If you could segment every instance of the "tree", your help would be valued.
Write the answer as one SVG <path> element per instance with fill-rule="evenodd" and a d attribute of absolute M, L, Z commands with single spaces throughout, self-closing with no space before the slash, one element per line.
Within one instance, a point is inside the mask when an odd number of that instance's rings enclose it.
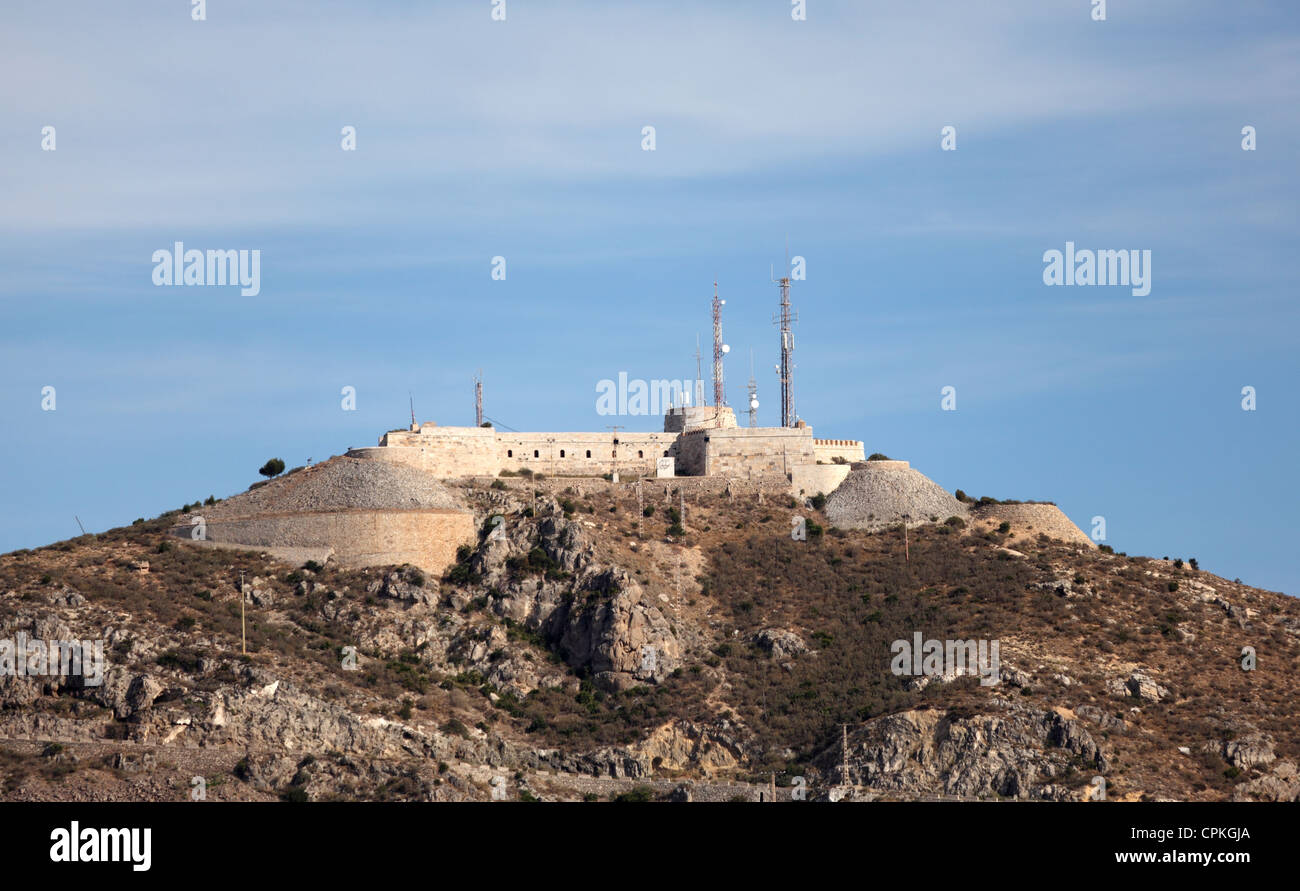
<path fill-rule="evenodd" d="M 260 468 L 259 473 L 264 476 L 271 478 L 276 476 L 283 472 L 285 468 L 285 464 L 283 460 L 278 458 L 274 458 L 269 460 Z"/>

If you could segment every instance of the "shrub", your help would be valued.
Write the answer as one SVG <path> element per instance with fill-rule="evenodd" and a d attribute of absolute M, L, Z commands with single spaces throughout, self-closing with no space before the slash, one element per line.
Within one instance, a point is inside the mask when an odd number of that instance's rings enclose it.
<path fill-rule="evenodd" d="M 1189 558 L 1188 563 L 1189 567 L 1194 571 L 1199 570 L 1199 564 L 1196 558 L 1192 557 L 1194 558 Z"/>
<path fill-rule="evenodd" d="M 615 802 L 648 802 L 654 800 L 654 793 L 652 788 L 647 786 L 639 785 L 628 791 L 617 795 L 612 800 Z"/>
<path fill-rule="evenodd" d="M 1176 581 L 1170 581 L 1168 584 L 1168 591 L 1172 593 L 1177 591 L 1179 588 L 1179 583 Z"/>
<path fill-rule="evenodd" d="M 282 473 L 285 469 L 285 464 L 283 460 L 278 458 L 274 458 L 267 461 L 259 470 L 259 474 L 267 477 L 272 478 Z"/>
<path fill-rule="evenodd" d="M 998 532 L 1004 534 L 1008 533 L 1011 528 L 1010 522 L 1004 521 L 998 527 Z"/>
<path fill-rule="evenodd" d="M 502 480 L 498 479 L 490 483 L 490 488 L 496 490 L 503 490 L 507 488 L 505 484 Z"/>
<path fill-rule="evenodd" d="M 961 489 L 957 489 L 955 493 L 955 498 L 960 502 L 967 503 L 973 500 Z"/>
<path fill-rule="evenodd" d="M 651 517 L 655 512 L 655 507 L 652 505 L 647 505 L 643 510 L 643 517 Z"/>
<path fill-rule="evenodd" d="M 826 498 L 825 494 L 819 492 L 819 493 L 811 498 L 810 502 L 813 508 L 820 511 L 824 508 L 826 502 Z"/>
<path fill-rule="evenodd" d="M 873 453 L 868 457 L 867 461 L 884 461 L 891 460 L 888 456 L 882 453 L 876 452 L 878 453 Z"/>

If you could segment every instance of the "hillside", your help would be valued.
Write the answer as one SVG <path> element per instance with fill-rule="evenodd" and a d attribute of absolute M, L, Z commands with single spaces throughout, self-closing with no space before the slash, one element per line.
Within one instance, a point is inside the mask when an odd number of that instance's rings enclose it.
<path fill-rule="evenodd" d="M 927 522 L 908 531 L 835 529 L 824 514 L 783 494 L 734 491 L 709 481 L 646 480 L 642 511 L 632 487 L 591 480 L 513 480 L 448 485 L 438 501 L 472 511 L 483 532 L 441 579 L 408 567 L 357 569 L 279 563 L 265 554 L 201 547 L 171 535 L 181 513 L 0 558 L 0 638 L 103 639 L 107 667 L 100 687 L 67 677 L 0 677 L 0 796 L 8 800 L 183 799 L 201 775 L 210 799 L 750 798 L 807 790 L 808 797 L 1084 799 L 1104 776 L 1107 799 L 1297 799 L 1300 737 L 1290 716 L 1300 682 L 1300 603 L 1167 560 L 1124 556 L 1016 526 L 1015 511 Z M 1000 642 L 999 684 L 954 674 L 916 678 L 891 673 L 891 642 L 924 638 Z M 247 579 L 247 655 L 241 653 L 240 571 Z M 795 515 L 811 520 L 805 542 L 790 538 Z M 1242 647 L 1254 647 L 1259 666 L 1242 670 Z"/>

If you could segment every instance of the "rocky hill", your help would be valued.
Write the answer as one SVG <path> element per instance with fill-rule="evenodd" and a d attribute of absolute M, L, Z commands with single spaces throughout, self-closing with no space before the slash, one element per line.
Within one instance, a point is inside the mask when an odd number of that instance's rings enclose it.
<path fill-rule="evenodd" d="M 1184 563 L 1120 555 L 1034 527 L 1046 514 L 972 510 L 918 518 L 905 543 L 901 528 L 841 529 L 809 502 L 690 480 L 645 480 L 641 501 L 626 482 L 514 479 L 446 486 L 437 503 L 472 511 L 482 531 L 440 579 L 408 566 L 359 569 L 280 563 L 265 554 L 198 547 L 169 535 L 181 513 L 0 558 L 0 639 L 104 640 L 106 668 L 99 686 L 75 676 L 0 676 L 0 798 L 180 800 L 201 787 L 209 799 L 554 799 L 965 798 L 1086 799 L 1104 784 L 1107 799 L 1297 799 L 1300 744 L 1294 718 L 1300 650 L 1300 607 L 1294 599 L 1226 580 Z M 922 639 L 997 642 L 999 664 L 986 676 L 951 670 L 894 674 L 895 642 Z M 256 497 L 293 497 L 288 483 Z M 1254 648 L 1255 668 L 1243 670 L 1243 648 Z"/>

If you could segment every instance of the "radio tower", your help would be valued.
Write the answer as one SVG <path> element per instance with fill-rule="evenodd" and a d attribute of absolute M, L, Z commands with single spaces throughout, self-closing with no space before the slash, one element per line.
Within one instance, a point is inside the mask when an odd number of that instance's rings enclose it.
<path fill-rule="evenodd" d="M 749 427 L 753 428 L 757 427 L 757 419 L 756 415 L 759 404 L 757 397 L 757 384 L 754 375 L 754 365 L 753 352 L 751 349 L 751 373 L 748 383 L 748 403 Z"/>
<path fill-rule="evenodd" d="M 484 421 L 482 399 L 482 373 L 480 368 L 474 379 L 475 392 L 476 426 L 482 427 Z"/>
<path fill-rule="evenodd" d="M 723 357 L 731 348 L 722 342 L 721 313 L 721 307 L 725 304 L 725 300 L 720 300 L 717 291 L 717 284 L 716 279 L 714 283 L 715 291 L 712 304 L 714 342 L 713 351 L 713 368 L 714 402 L 715 407 L 720 407 L 726 404 L 724 379 L 723 374 Z"/>
<path fill-rule="evenodd" d="M 794 341 L 791 324 L 798 320 L 797 313 L 792 313 L 789 294 L 790 288 L 788 248 L 785 274 L 781 279 L 772 279 L 780 287 L 780 312 L 774 316 L 773 323 L 780 325 L 781 337 L 781 362 L 776 368 L 781 384 L 781 427 L 794 427 L 796 422 L 793 393 L 793 371 L 795 366 L 793 361 Z"/>

